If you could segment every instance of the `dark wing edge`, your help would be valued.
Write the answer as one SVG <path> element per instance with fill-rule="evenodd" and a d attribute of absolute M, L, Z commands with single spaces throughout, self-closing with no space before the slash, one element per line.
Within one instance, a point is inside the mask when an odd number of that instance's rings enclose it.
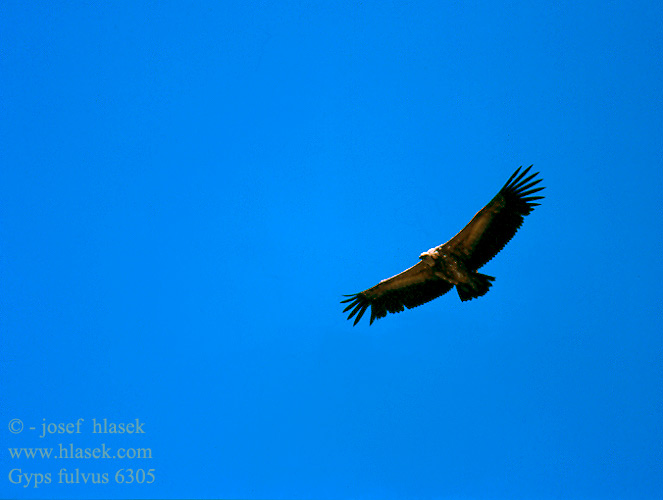
<path fill-rule="evenodd" d="M 371 307 L 370 325 L 376 320 L 384 317 L 389 313 L 397 313 L 403 311 L 405 307 L 409 309 L 419 306 L 444 294 L 450 290 L 453 285 L 438 278 L 431 278 L 419 283 L 381 292 L 379 290 L 375 291 L 382 283 L 373 288 L 356 294 L 344 295 L 347 299 L 341 301 L 341 303 L 349 303 L 342 312 L 351 311 L 348 317 L 348 321 L 356 315 L 353 327 L 357 324 L 369 307 Z"/>
<path fill-rule="evenodd" d="M 460 250 L 465 256 L 465 262 L 469 269 L 476 270 L 483 266 L 499 253 L 514 236 L 524 221 L 524 217 L 530 214 L 539 203 L 535 202 L 545 197 L 532 195 L 544 189 L 544 187 L 534 187 L 543 180 L 535 178 L 540 172 L 527 175 L 532 167 L 531 165 L 521 172 L 521 166 L 516 170 L 498 193 L 472 220 L 463 230 L 445 245 L 453 249 Z"/>

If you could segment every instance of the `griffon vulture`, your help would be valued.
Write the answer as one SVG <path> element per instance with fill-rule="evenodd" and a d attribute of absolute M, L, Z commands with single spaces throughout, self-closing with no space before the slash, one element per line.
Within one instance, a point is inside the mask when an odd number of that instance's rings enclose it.
<path fill-rule="evenodd" d="M 419 256 L 420 261 L 414 266 L 359 293 L 350 295 L 341 303 L 349 303 L 343 312 L 350 310 L 349 319 L 356 315 L 355 326 L 370 306 L 371 310 L 370 323 L 391 313 L 396 313 L 419 306 L 446 293 L 455 285 L 461 302 L 485 295 L 496 278 L 476 272 L 494 257 L 513 237 L 526 217 L 544 196 L 530 196 L 545 188 L 541 187 L 534 188 L 542 179 L 534 179 L 538 173 L 527 176 L 531 166 L 521 172 L 519 167 L 493 199 L 473 217 L 469 223 L 448 242 L 430 249 Z"/>

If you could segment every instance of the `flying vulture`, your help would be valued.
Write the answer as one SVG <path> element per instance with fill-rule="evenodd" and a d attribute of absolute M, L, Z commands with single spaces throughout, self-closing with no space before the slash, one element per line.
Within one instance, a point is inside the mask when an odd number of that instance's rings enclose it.
<path fill-rule="evenodd" d="M 461 302 L 485 295 L 496 278 L 476 272 L 495 256 L 513 237 L 527 216 L 544 196 L 531 196 L 545 188 L 536 186 L 542 179 L 535 179 L 539 172 L 527 176 L 531 166 L 521 172 L 521 166 L 517 169 L 498 193 L 485 207 L 481 209 L 463 229 L 450 240 L 421 254 L 417 264 L 392 277 L 381 281 L 373 287 L 356 294 L 349 295 L 340 303 L 349 303 L 343 312 L 350 310 L 349 319 L 356 315 L 354 326 L 371 306 L 370 324 L 390 313 L 396 313 L 419 306 L 446 293 L 455 285 Z"/>

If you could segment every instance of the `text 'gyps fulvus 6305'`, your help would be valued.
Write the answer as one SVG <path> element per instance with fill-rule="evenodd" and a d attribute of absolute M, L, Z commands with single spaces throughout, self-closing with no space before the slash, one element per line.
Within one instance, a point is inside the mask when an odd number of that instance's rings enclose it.
<path fill-rule="evenodd" d="M 473 217 L 467 225 L 448 242 L 424 252 L 419 256 L 420 262 L 399 274 L 384 280 L 373 287 L 356 294 L 346 296 L 342 303 L 349 303 L 343 312 L 350 310 L 349 319 L 356 315 L 355 326 L 370 305 L 371 309 L 370 323 L 391 313 L 395 313 L 421 305 L 446 293 L 455 285 L 461 301 L 466 301 L 486 294 L 495 278 L 476 271 L 494 257 L 514 236 L 525 218 L 539 203 L 534 202 L 544 197 L 531 195 L 545 188 L 536 186 L 542 179 L 535 179 L 537 173 L 527 176 L 531 166 L 521 172 L 520 166 L 493 199 Z"/>

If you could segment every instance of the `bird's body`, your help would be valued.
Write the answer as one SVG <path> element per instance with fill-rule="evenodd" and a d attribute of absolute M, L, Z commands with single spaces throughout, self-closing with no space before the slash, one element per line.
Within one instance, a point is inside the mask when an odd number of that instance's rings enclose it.
<path fill-rule="evenodd" d="M 433 248 L 421 254 L 419 258 L 426 265 L 432 269 L 434 275 L 439 278 L 443 279 L 455 285 L 462 283 L 466 283 L 471 280 L 470 275 L 466 267 L 460 259 L 445 251 L 445 248 Z"/>
<path fill-rule="evenodd" d="M 418 306 L 442 295 L 455 286 L 462 302 L 486 294 L 495 278 L 477 272 L 477 270 L 494 257 L 513 237 L 527 215 L 540 203 L 533 202 L 544 197 L 531 195 L 543 189 L 543 187 L 534 188 L 542 179 L 534 180 L 536 173 L 525 178 L 531 166 L 522 172 L 518 169 L 494 198 L 476 214 L 469 224 L 448 242 L 430 249 L 419 256 L 420 262 L 408 269 L 362 292 L 348 296 L 342 303 L 350 302 L 343 312 L 351 310 L 348 320 L 356 314 L 355 325 L 371 305 L 370 323 L 391 313 Z"/>

